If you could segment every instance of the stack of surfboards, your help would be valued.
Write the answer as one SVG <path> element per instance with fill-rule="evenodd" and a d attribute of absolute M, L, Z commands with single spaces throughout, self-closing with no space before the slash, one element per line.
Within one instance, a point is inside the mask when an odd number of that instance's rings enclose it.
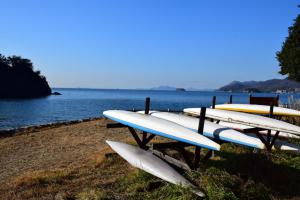
<path fill-rule="evenodd" d="M 163 119 L 152 116 L 134 112 L 118 110 L 111 110 L 103 112 L 103 115 L 115 121 L 136 129 L 150 133 L 168 138 L 198 146 L 207 148 L 213 150 L 220 150 L 220 145 L 217 143 L 191 130 L 173 122 Z M 162 179 L 174 184 L 181 185 L 187 187 L 191 187 L 193 192 L 198 195 L 203 197 L 205 195 L 200 191 L 182 176 L 166 163 L 151 153 L 139 148 L 126 144 L 118 142 L 108 141 L 107 142 L 111 147 L 115 151 L 122 157 L 134 166 Z"/>
<path fill-rule="evenodd" d="M 300 138 L 300 127 L 278 120 L 253 114 L 237 112 L 231 110 L 263 114 L 268 114 L 269 107 L 258 106 L 254 107 L 240 106 L 234 106 L 235 104 L 217 105 L 215 109 L 206 108 L 206 117 L 219 120 L 219 124 L 205 120 L 203 134 L 197 132 L 200 119 L 193 117 L 175 113 L 152 111 L 148 114 L 142 112 L 133 112 L 121 110 L 110 110 L 102 112 L 104 116 L 127 126 L 156 135 L 197 146 L 206 148 L 212 150 L 220 151 L 220 145 L 214 141 L 220 140 L 258 149 L 264 149 L 265 145 L 253 134 L 248 135 L 233 129 L 246 129 L 256 127 L 271 130 L 274 135 L 276 131 L 280 131 L 280 136 L 290 138 Z M 162 160 L 151 153 L 145 150 L 123 143 L 111 141 L 107 141 L 109 146 L 132 165 L 169 182 L 187 187 L 191 187 L 193 192 L 200 196 L 204 196 L 204 194 L 170 166 Z M 274 149 L 288 150 L 300 153 L 300 147 L 277 139 Z M 300 116 L 300 112 L 276 107 L 274 110 L 274 114 L 282 115 L 284 113 L 288 113 L 292 116 Z M 201 108 L 187 108 L 183 111 L 192 115 L 200 116 Z"/>
<path fill-rule="evenodd" d="M 155 117 L 151 115 L 145 115 L 145 114 L 128 111 L 118 110 L 110 110 L 108 111 L 104 111 L 103 114 L 104 116 L 122 124 L 150 133 L 171 139 L 191 144 L 197 146 L 207 148 L 213 150 L 220 150 L 220 145 L 217 143 L 209 139 L 204 136 L 197 133 L 176 123 L 163 119 Z"/>
<path fill-rule="evenodd" d="M 206 116 L 210 118 L 222 121 L 227 122 L 255 127 L 272 130 L 277 131 L 284 132 L 296 135 L 300 135 L 300 127 L 293 125 L 289 123 L 278 120 L 271 118 L 265 117 L 263 116 L 246 113 L 237 112 L 235 111 L 223 110 L 207 108 L 206 111 Z M 198 108 L 187 108 L 183 110 L 185 111 L 184 112 L 194 115 L 199 116 L 202 109 Z"/>
<path fill-rule="evenodd" d="M 256 127 L 271 130 L 271 134 L 274 135 L 276 131 L 280 131 L 280 136 L 288 138 L 299 138 L 300 134 L 300 127 L 293 125 L 289 123 L 274 119 L 258 115 L 233 111 L 207 108 L 206 111 L 206 116 L 213 119 L 220 120 L 219 124 L 230 128 L 237 129 L 246 129 Z M 285 142 L 280 140 L 276 140 L 273 148 L 283 150 L 288 150 L 295 153 L 300 153 L 300 147 L 296 145 Z M 185 108 L 184 112 L 194 115 L 199 116 L 201 111 L 201 108 Z M 247 134 L 254 138 L 258 139 L 256 135 L 252 134 Z M 262 134 L 267 134 L 267 131 L 263 131 Z"/>
<path fill-rule="evenodd" d="M 269 114 L 270 112 L 270 106 L 263 105 L 247 104 L 221 104 L 215 106 L 215 109 L 227 110 L 234 111 L 250 113 L 259 114 Z M 273 115 L 290 116 L 300 116 L 300 111 L 292 109 L 287 108 L 279 107 L 274 106 L 273 111 Z"/>
<path fill-rule="evenodd" d="M 203 135 L 210 138 L 215 139 L 221 140 L 234 143 L 245 146 L 252 147 L 260 149 L 264 149 L 265 147 L 263 143 L 258 139 L 256 138 L 250 137 L 242 133 L 224 126 L 205 120 L 204 126 Z M 195 132 L 197 132 L 199 124 L 199 119 L 197 118 L 184 115 L 167 112 L 157 112 L 154 111 L 150 112 L 150 116 L 151 115 L 161 119 L 164 119 L 173 122 L 189 129 Z"/>

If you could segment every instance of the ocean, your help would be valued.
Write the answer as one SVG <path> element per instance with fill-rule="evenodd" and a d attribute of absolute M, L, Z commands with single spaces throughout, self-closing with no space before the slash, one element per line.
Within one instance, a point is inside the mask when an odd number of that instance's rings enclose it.
<path fill-rule="evenodd" d="M 163 91 L 145 90 L 89 89 L 70 89 L 54 88 L 53 92 L 59 92 L 63 95 L 57 96 L 53 95 L 45 98 L 29 99 L 0 99 L 0 130 L 10 129 L 43 124 L 76 120 L 97 117 L 101 117 L 104 110 L 113 109 L 140 110 L 144 109 L 145 97 L 151 97 L 151 109 L 162 110 L 180 111 L 184 108 L 193 107 L 210 106 L 212 101 L 212 97 L 216 96 L 217 103 L 224 103 L 229 101 L 230 95 L 233 95 L 233 103 L 248 103 L 249 94 L 245 93 L 236 93 L 205 91 Z M 281 103 L 287 103 L 287 97 L 292 94 L 281 94 L 280 99 Z M 257 94 L 253 94 L 253 96 L 274 96 L 277 94 L 267 93 L 261 93 Z M 295 99 L 300 98 L 300 94 L 293 94 Z"/>

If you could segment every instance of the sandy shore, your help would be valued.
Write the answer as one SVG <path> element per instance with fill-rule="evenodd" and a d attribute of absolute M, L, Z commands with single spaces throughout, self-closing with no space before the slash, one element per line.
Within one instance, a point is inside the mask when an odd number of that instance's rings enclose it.
<path fill-rule="evenodd" d="M 107 119 L 102 118 L 90 121 L 68 124 L 70 125 L 59 125 L 43 126 L 39 128 L 30 128 L 17 133 L 14 135 L 0 138 L 0 183 L 7 183 L 15 177 L 34 171 L 41 170 L 46 170 L 56 168 L 64 168 L 71 165 L 75 167 L 86 162 L 94 156 L 100 153 L 103 148 L 106 147 L 105 142 L 106 139 L 114 139 L 122 141 L 130 135 L 126 129 L 107 129 L 106 127 Z"/>

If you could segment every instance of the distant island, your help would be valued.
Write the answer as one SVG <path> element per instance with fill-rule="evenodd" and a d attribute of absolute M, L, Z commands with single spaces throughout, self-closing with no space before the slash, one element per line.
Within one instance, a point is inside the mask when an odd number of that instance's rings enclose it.
<path fill-rule="evenodd" d="M 240 92 L 276 92 L 280 93 L 289 92 L 300 92 L 300 83 L 298 82 L 286 79 L 269 79 L 271 80 L 261 81 L 245 81 L 247 82 L 234 81 L 218 89 L 219 91 Z"/>
<path fill-rule="evenodd" d="M 191 87 L 187 88 L 178 87 L 166 86 L 160 86 L 156 87 L 150 88 L 150 90 L 165 91 L 214 91 L 214 89 L 199 89 Z"/>
<path fill-rule="evenodd" d="M 149 90 L 158 90 L 171 91 L 175 91 L 176 89 L 176 87 L 166 86 L 157 86 L 159 87 L 154 87 Z"/>
<path fill-rule="evenodd" d="M 32 62 L 28 59 L 17 56 L 6 57 L 0 54 L 0 98 L 33 98 L 46 96 L 51 94 L 51 89 L 45 77 L 39 73 L 41 71 L 34 71 Z"/>

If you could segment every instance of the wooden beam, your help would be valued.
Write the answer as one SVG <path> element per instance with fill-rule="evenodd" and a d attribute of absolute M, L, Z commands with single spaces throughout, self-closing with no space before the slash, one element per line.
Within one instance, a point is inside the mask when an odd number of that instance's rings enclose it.
<path fill-rule="evenodd" d="M 184 169 L 190 171 L 191 171 L 190 165 L 189 167 L 186 163 L 185 163 L 181 161 L 171 157 L 157 150 L 151 150 L 152 153 L 160 158 L 173 165 L 179 168 Z"/>
<path fill-rule="evenodd" d="M 271 150 L 275 142 L 278 138 L 280 132 L 278 131 L 277 130 L 275 135 L 274 135 L 272 140 L 270 144 L 270 145 Z"/>
<path fill-rule="evenodd" d="M 120 123 L 110 123 L 106 125 L 106 128 L 122 128 L 127 127 L 127 126 Z"/>
<path fill-rule="evenodd" d="M 229 102 L 229 104 L 232 104 L 233 100 L 232 99 L 233 95 L 230 95 Z"/>
<path fill-rule="evenodd" d="M 199 167 L 200 157 L 201 148 L 197 146 L 195 148 L 194 162 L 193 165 L 193 169 L 197 169 Z"/>
<path fill-rule="evenodd" d="M 153 144 L 153 148 L 163 148 L 161 149 L 165 148 L 163 149 L 170 148 L 182 148 L 190 146 L 194 146 L 192 145 L 187 143 L 177 142 L 166 142 L 164 143 L 157 143 Z"/>
<path fill-rule="evenodd" d="M 267 129 L 259 128 L 248 128 L 250 129 L 246 129 L 240 130 L 244 133 L 259 133 L 257 132 L 265 130 Z"/>
<path fill-rule="evenodd" d="M 216 96 L 213 96 L 212 101 L 212 108 L 215 109 L 216 101 Z"/>
<path fill-rule="evenodd" d="M 156 135 L 152 134 L 151 133 L 148 137 L 148 138 L 145 139 L 144 142 L 145 145 L 151 141 Z"/>
<path fill-rule="evenodd" d="M 146 145 L 143 144 L 136 132 L 132 127 L 128 127 L 129 130 L 132 135 L 139 146 L 139 147 L 143 149 L 147 149 Z"/>

